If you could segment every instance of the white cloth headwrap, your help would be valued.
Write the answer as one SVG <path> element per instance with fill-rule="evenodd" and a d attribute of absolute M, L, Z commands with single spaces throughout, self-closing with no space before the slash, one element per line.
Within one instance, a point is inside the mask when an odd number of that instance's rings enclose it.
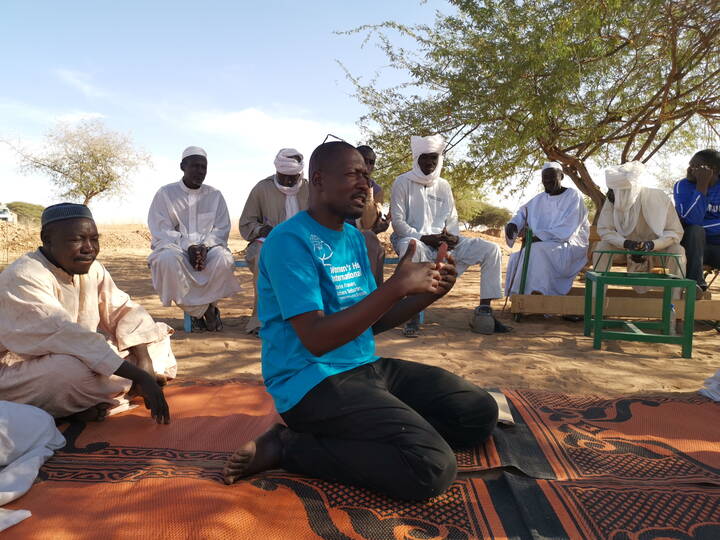
<path fill-rule="evenodd" d="M 541 170 L 545 170 L 551 168 L 556 169 L 562 172 L 563 170 L 561 164 L 560 164 L 556 162 L 546 162 L 543 166 Z"/>
<path fill-rule="evenodd" d="M 276 172 L 287 175 L 293 175 L 302 174 L 304 166 L 303 156 L 300 152 L 293 148 L 283 148 L 278 153 L 274 161 Z M 300 160 L 299 161 L 291 156 L 299 156 Z"/>
<path fill-rule="evenodd" d="M 415 136 L 411 136 L 411 147 L 413 158 L 413 168 L 410 172 L 410 177 L 412 181 L 427 186 L 431 185 L 440 175 L 443 164 L 443 154 L 446 144 L 444 139 L 440 134 L 426 137 Z M 434 171 L 427 175 L 423 173 L 418 164 L 418 159 L 421 154 L 428 154 L 431 153 L 439 153 L 438 163 Z"/>
<path fill-rule="evenodd" d="M 640 183 L 641 177 L 645 175 L 646 170 L 644 163 L 637 161 L 631 161 L 618 166 L 610 167 L 605 170 L 606 182 L 608 188 L 613 190 L 614 194 L 613 213 L 614 224 L 618 233 L 626 238 L 635 230 L 641 210 L 641 204 L 636 204 L 643 187 Z M 665 215 L 663 214 L 662 218 L 664 223 Z"/>
<path fill-rule="evenodd" d="M 198 155 L 208 158 L 205 150 L 199 147 L 195 146 L 188 146 L 182 153 L 181 161 L 182 160 L 190 156 Z"/>
<path fill-rule="evenodd" d="M 274 185 L 279 191 L 285 195 L 285 218 L 286 220 L 292 217 L 299 212 L 299 203 L 297 198 L 297 194 L 301 188 L 302 179 L 300 179 L 291 187 L 281 185 L 277 178 L 277 174 L 273 177 Z"/>

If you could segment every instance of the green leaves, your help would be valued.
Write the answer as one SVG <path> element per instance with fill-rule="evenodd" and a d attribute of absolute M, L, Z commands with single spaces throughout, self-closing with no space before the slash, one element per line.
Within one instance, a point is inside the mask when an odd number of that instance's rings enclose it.
<path fill-rule="evenodd" d="M 410 28 L 391 22 L 356 30 L 379 38 L 393 68 L 407 75 L 407 83 L 387 88 L 362 84 L 355 78 L 358 99 L 369 108 L 360 123 L 380 156 L 382 182 L 386 184 L 409 166 L 409 135 L 441 132 L 451 141 L 449 153 L 455 164 L 465 163 L 475 172 L 468 184 L 495 188 L 507 179 L 515 179 L 517 188 L 525 184 L 537 162 L 548 159 L 560 161 L 579 188 L 599 206 L 604 199 L 585 167 L 586 160 L 621 162 L 637 159 L 647 161 L 678 139 L 688 146 L 698 145 L 720 116 L 720 13 L 714 0 L 606 0 L 595 2 L 576 0 L 453 0 L 454 13 L 438 15 L 434 26 Z M 416 40 L 417 53 L 393 48 L 393 36 L 399 35 Z"/>

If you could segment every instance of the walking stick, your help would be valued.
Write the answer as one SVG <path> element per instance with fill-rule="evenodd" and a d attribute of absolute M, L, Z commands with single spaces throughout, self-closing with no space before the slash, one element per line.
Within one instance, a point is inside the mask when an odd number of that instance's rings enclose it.
<path fill-rule="evenodd" d="M 515 268 L 508 288 L 507 287 L 506 292 L 505 301 L 502 310 L 504 314 L 510 295 L 510 293 L 514 284 L 517 274 L 517 272 L 520 266 L 520 261 L 519 261 Z M 524 207 L 525 213 L 525 227 L 529 229 L 528 220 L 528 211 L 527 206 Z M 521 286 L 524 290 L 524 281 L 525 280 L 521 279 Z M 525 257 L 527 257 L 527 248 L 525 251 Z M 527 245 L 523 245 L 524 249 Z M 524 243 L 527 244 L 527 242 Z"/>

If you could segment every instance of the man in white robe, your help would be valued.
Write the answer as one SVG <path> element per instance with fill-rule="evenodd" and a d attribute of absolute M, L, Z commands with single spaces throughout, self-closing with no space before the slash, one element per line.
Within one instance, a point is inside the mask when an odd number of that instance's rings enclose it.
<path fill-rule="evenodd" d="M 81 413 L 86 420 L 102 419 L 112 407 L 127 406 L 126 394 L 131 390 L 143 396 L 157 423 L 169 422 L 169 412 L 159 383 L 176 375 L 176 361 L 170 347 L 171 328 L 163 323 L 155 323 L 146 311 L 115 285 L 109 273 L 96 259 L 99 249 L 98 232 L 89 209 L 83 205 L 64 203 L 46 208 L 42 216 L 42 247 L 19 258 L 0 274 L 0 399 L 36 406 L 58 418 Z"/>
<path fill-rule="evenodd" d="M 651 251 L 671 253 L 680 255 L 679 261 L 673 258 L 666 262 L 670 273 L 681 276 L 685 275 L 686 262 L 684 249 L 680 244 L 684 231 L 672 201 L 662 190 L 641 185 L 646 174 L 645 166 L 641 162 L 635 161 L 606 169 L 606 182 L 609 192 L 598 219 L 598 230 L 601 240 L 595 247 L 593 251 L 614 250 Z M 627 257 L 627 272 L 649 272 L 655 265 L 663 261 L 656 261 L 654 257 L 633 255 Z M 612 265 L 609 256 L 593 253 L 593 266 L 598 270 L 606 270 Z M 648 289 L 637 287 L 637 292 L 644 292 Z"/>
<path fill-rule="evenodd" d="M 545 191 L 535 196 L 527 203 L 522 206 L 505 228 L 506 240 L 511 248 L 517 237 L 528 225 L 533 232 L 533 241 L 529 254 L 527 277 L 524 294 L 539 293 L 547 295 L 565 295 L 570 291 L 574 278 L 586 264 L 589 239 L 589 231 L 588 212 L 581 195 L 577 190 L 565 188 L 560 184 L 563 177 L 562 167 L 559 163 L 551 162 L 544 165 L 541 174 Z M 506 294 L 519 294 L 524 249 L 510 255 L 506 275 Z"/>
<path fill-rule="evenodd" d="M 441 243 L 446 243 L 456 263 L 459 276 L 471 265 L 479 264 L 481 273 L 480 288 L 480 305 L 475 309 L 471 328 L 478 333 L 508 332 L 508 328 L 494 318 L 490 304 L 491 300 L 502 297 L 501 270 L 501 251 L 496 244 L 477 238 L 464 238 L 459 236 L 459 226 L 457 213 L 451 188 L 448 182 L 440 176 L 443 160 L 442 153 L 445 148 L 445 140 L 439 135 L 425 137 L 411 136 L 411 147 L 413 158 L 413 169 L 397 177 L 392 185 L 391 196 L 391 213 L 394 232 L 390 238 L 396 252 L 402 257 L 412 239 L 417 241 L 414 262 L 434 261 Z M 415 318 L 406 324 L 405 335 L 412 336 L 417 335 L 419 320 Z"/>
<path fill-rule="evenodd" d="M 243 238 L 249 242 L 245 254 L 245 258 L 253 275 L 255 296 L 252 314 L 246 326 L 246 332 L 258 335 L 261 324 L 257 316 L 257 282 L 259 257 L 263 243 L 274 227 L 298 213 L 308 208 L 308 180 L 302 177 L 304 166 L 303 154 L 293 148 L 283 148 L 278 153 L 274 162 L 276 173 L 258 182 L 253 188 L 245 204 L 239 223 L 240 232 Z"/>
<path fill-rule="evenodd" d="M 231 296 L 240 290 L 240 285 L 234 275 L 234 259 L 227 246 L 231 226 L 226 203 L 220 191 L 203 183 L 207 172 L 207 155 L 202 148 L 192 146 L 183 151 L 180 167 L 184 174 L 180 181 L 163 186 L 156 194 L 149 209 L 148 224 L 152 237 L 152 252 L 148 258 L 153 284 L 164 306 L 170 306 L 173 302 L 192 318 L 192 332 L 220 331 L 223 327 L 216 301 Z"/>

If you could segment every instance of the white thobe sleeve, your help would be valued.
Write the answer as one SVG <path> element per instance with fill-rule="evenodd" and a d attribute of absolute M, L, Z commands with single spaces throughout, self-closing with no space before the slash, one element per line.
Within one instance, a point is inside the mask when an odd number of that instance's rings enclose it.
<path fill-rule="evenodd" d="M 451 187 L 448 182 L 445 185 L 447 192 L 445 193 L 448 206 L 448 213 L 445 222 L 445 228 L 450 234 L 459 235 L 459 221 L 457 212 Z"/>
<path fill-rule="evenodd" d="M 111 348 L 102 334 L 90 330 L 72 321 L 69 314 L 54 294 L 52 283 L 36 275 L 16 275 L 11 285 L 0 292 L 0 342 L 9 350 L 17 354 L 35 356 L 42 356 L 50 354 L 62 354 L 76 357 L 95 372 L 107 376 L 113 374 L 124 360 Z"/>
<path fill-rule="evenodd" d="M 208 248 L 216 246 L 227 246 L 231 225 L 228 209 L 224 198 L 221 193 L 217 193 L 219 198 L 216 211 L 216 218 L 212 229 L 205 237 L 203 242 Z"/>
<path fill-rule="evenodd" d="M 98 282 L 98 303 L 100 319 L 100 327 L 108 336 L 113 336 L 120 352 L 126 350 L 137 345 L 153 343 L 161 340 L 166 334 L 162 333 L 158 326 L 143 307 L 131 300 L 128 294 L 118 288 L 105 268 L 101 267 L 101 277 Z"/>
<path fill-rule="evenodd" d="M 409 211 L 409 182 L 399 177 L 393 183 L 391 190 L 391 202 L 390 209 L 393 231 L 398 234 L 401 238 L 408 237 L 419 239 L 422 235 L 414 228 L 407 223 L 407 215 Z"/>
<path fill-rule="evenodd" d="M 598 233 L 602 240 L 606 241 L 619 249 L 623 249 L 623 245 L 626 239 L 618 233 L 614 226 L 613 211 L 613 204 L 606 200 L 602 208 L 598 219 L 597 226 Z"/>
<path fill-rule="evenodd" d="M 189 247 L 189 242 L 183 236 L 181 232 L 177 230 L 167 207 L 167 195 L 160 189 L 154 197 L 149 210 L 148 217 L 148 227 L 152 236 L 152 243 L 153 249 L 159 249 L 173 245 L 176 245 L 185 250 Z"/>
<path fill-rule="evenodd" d="M 514 223 L 517 227 L 518 231 L 522 231 L 526 225 L 526 221 L 528 213 L 528 202 L 527 204 L 522 205 L 518 211 L 508 223 Z"/>
<path fill-rule="evenodd" d="M 654 251 L 662 251 L 671 245 L 680 241 L 683 237 L 684 231 L 676 210 L 673 204 L 668 204 L 667 211 L 666 224 L 662 236 L 655 240 L 654 241 Z"/>

